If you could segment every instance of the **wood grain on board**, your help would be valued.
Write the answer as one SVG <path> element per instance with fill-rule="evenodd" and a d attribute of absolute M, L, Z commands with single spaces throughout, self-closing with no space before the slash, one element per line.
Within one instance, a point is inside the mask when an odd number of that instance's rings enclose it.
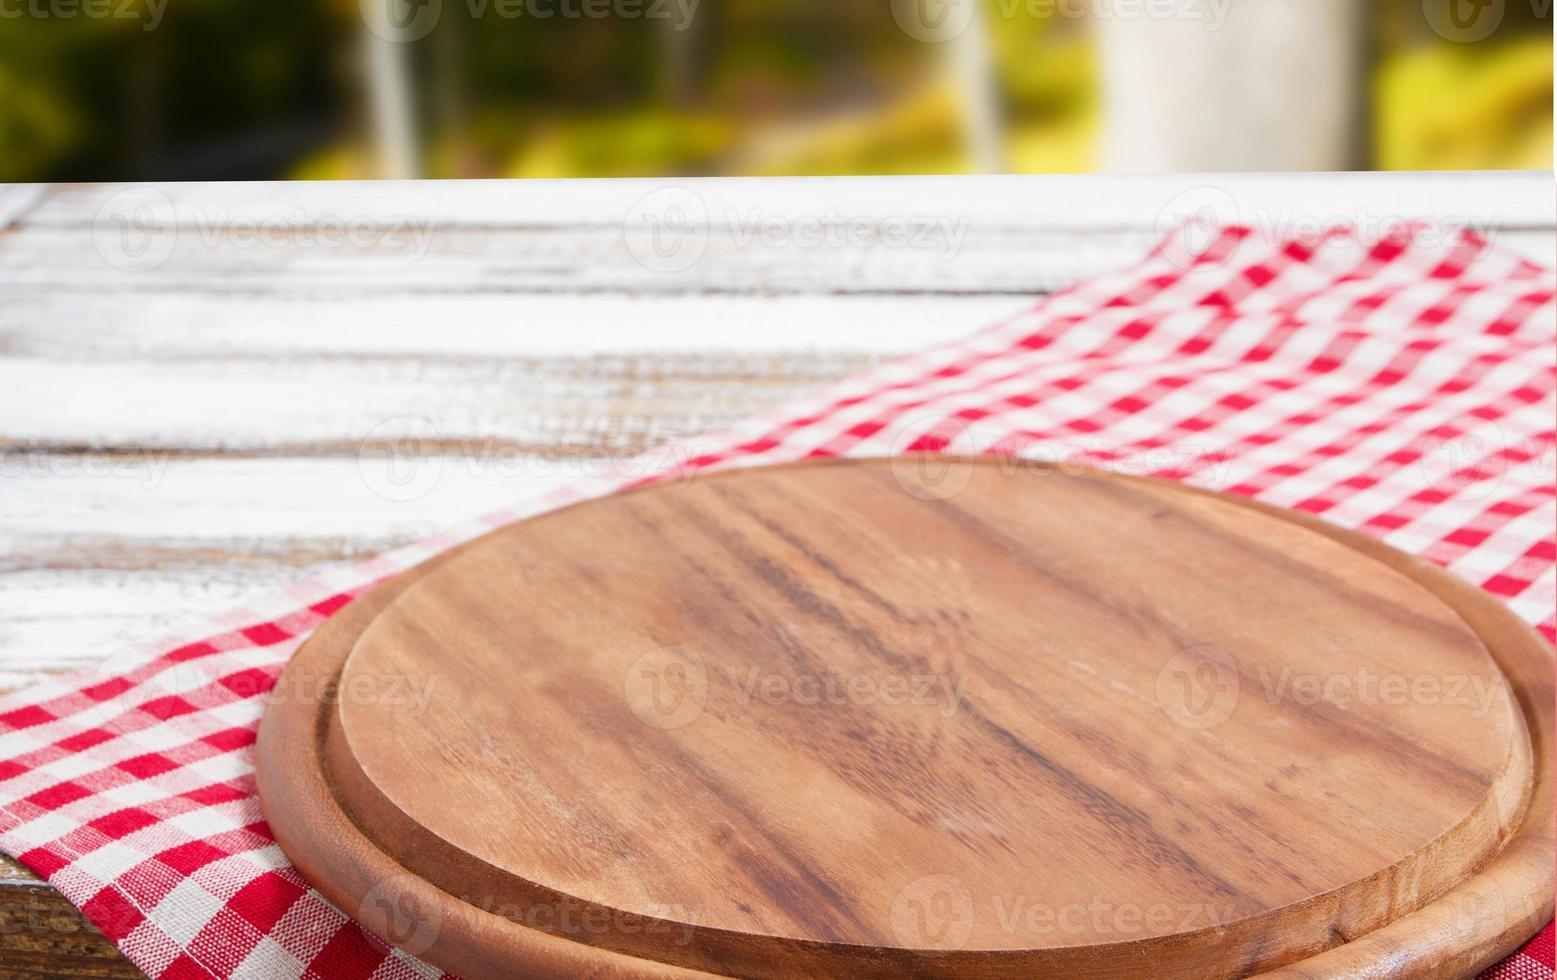
<path fill-rule="evenodd" d="M 609 969 L 654 976 L 667 967 L 741 976 L 833 975 L 1116 976 L 1233 977 L 1291 965 L 1356 941 L 1435 905 L 1519 839 L 1520 891 L 1454 916 L 1469 937 L 1539 925 L 1552 888 L 1528 882 L 1532 862 L 1551 859 L 1551 833 L 1521 834 L 1531 799 L 1550 811 L 1550 786 L 1538 787 L 1527 717 L 1550 753 L 1550 709 L 1527 709 L 1478 633 L 1413 577 L 1322 533 L 1235 501 L 1160 484 L 993 462 L 903 460 L 750 469 L 608 498 L 524 522 L 468 546 L 298 655 L 261 732 L 259 774 L 267 814 L 289 856 L 338 904 L 421 910 L 387 926 L 434 961 L 475 978 L 556 965 L 557 938 L 595 949 Z M 1442 956 L 1485 956 L 1449 940 Z M 316 694 L 332 681 L 339 698 L 323 709 Z"/>
<path fill-rule="evenodd" d="M 99 214 L 125 187 L 89 185 L 0 186 L 0 645 L 0 688 L 13 688 L 169 633 L 335 565 L 367 556 L 564 480 L 602 457 L 616 457 L 758 411 L 891 356 L 944 340 L 1014 312 L 1052 289 L 1135 260 L 1157 233 L 1163 205 L 1189 189 L 1223 189 L 1246 218 L 1277 230 L 1358 217 L 1414 216 L 1477 230 L 1548 262 L 1554 243 L 1550 183 L 1535 175 L 1358 175 L 1107 177 L 698 181 L 715 228 L 704 259 L 683 272 L 651 277 L 623 246 L 622 215 L 656 184 L 636 181 L 164 184 L 180 242 L 158 268 L 137 274 L 113 267 L 93 240 Z M 372 491 L 357 452 L 382 424 L 408 413 L 427 418 L 443 439 L 422 458 L 444 463 L 433 488 L 414 499 L 388 499 Z M 766 245 L 747 233 L 757 217 L 871 221 L 907 219 L 966 235 L 948 258 L 945 233 L 906 250 L 869 242 L 822 249 Z M 0 972 L 92 975 L 51 960 L 0 929 Z M 369 235 L 357 244 L 322 246 L 318 231 L 367 218 Z M 36 887 L 0 882 L 0 904 L 35 901 Z"/>

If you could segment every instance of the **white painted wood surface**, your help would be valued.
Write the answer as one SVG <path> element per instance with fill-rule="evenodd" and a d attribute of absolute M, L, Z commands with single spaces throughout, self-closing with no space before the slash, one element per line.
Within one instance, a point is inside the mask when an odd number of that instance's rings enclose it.
<path fill-rule="evenodd" d="M 1554 198 L 1550 174 L 931 178 L 769 180 L 217 184 L 0 188 L 0 687 L 84 664 L 268 592 L 331 563 L 364 557 L 599 464 L 743 416 L 888 357 L 969 332 L 1085 275 L 1130 263 L 1185 211 L 1205 211 L 1275 232 L 1411 218 L 1476 229 L 1549 264 L 1554 259 Z M 375 459 L 358 459 L 365 438 L 421 435 L 422 465 L 438 472 L 425 495 L 383 494 Z M 697 261 L 669 270 L 652 249 L 642 203 L 666 196 L 697 217 Z M 139 257 L 121 251 L 116 219 L 150 218 Z"/>

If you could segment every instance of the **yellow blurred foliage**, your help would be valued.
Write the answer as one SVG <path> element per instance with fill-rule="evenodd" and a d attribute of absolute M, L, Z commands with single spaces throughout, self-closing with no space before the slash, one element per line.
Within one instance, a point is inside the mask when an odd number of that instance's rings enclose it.
<path fill-rule="evenodd" d="M 1095 169 L 1100 118 L 1095 111 L 1055 122 L 1013 126 L 1007 138 L 1008 169 L 1016 173 L 1090 173 Z"/>
<path fill-rule="evenodd" d="M 23 84 L 4 63 L 0 61 L 0 92 L 7 93 L 0 101 L 0 180 L 31 180 L 46 168 L 51 158 L 72 146 L 81 131 L 75 114 L 71 112 L 67 101 L 49 87 Z"/>
<path fill-rule="evenodd" d="M 367 179 L 375 176 L 372 155 L 366 148 L 355 144 L 339 144 L 331 147 L 324 152 L 309 157 L 288 173 L 287 178 L 297 180 L 344 180 Z"/>
<path fill-rule="evenodd" d="M 690 174 L 710 172 L 714 161 L 730 147 L 734 134 L 734 121 L 711 115 L 653 109 L 609 116 L 566 119 L 539 126 L 533 138 L 525 143 L 509 164 L 505 176 L 533 178 L 587 176 L 618 177 L 651 176 L 671 172 Z"/>
<path fill-rule="evenodd" d="M 1376 165 L 1384 170 L 1510 169 L 1551 169 L 1553 158 L 1553 100 L 1552 39 L 1549 34 L 1503 44 L 1491 52 L 1460 46 L 1432 46 L 1397 54 L 1384 62 L 1376 79 Z"/>
<path fill-rule="evenodd" d="M 909 91 L 905 96 L 885 106 L 865 108 L 817 119 L 798 120 L 754 135 L 735 162 L 734 172 L 749 175 L 785 175 L 962 173 L 969 168 L 962 142 L 962 106 L 950 86 L 931 82 Z"/>

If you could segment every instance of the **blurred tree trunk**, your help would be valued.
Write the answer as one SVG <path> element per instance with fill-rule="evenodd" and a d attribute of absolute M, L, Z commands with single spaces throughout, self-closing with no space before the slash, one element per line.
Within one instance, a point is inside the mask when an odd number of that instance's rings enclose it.
<path fill-rule="evenodd" d="M 1101 47 L 1104 91 L 1103 165 L 1113 171 L 1214 171 L 1347 170 L 1367 167 L 1366 140 L 1369 94 L 1366 66 L 1370 3 L 1353 0 L 1199 0 L 1186 6 L 1200 17 L 1120 16 L 1118 3 L 1098 0 L 1095 11 Z"/>
<path fill-rule="evenodd" d="M 661 19 L 657 25 L 662 51 L 663 76 L 662 85 L 664 100 L 672 108 L 685 109 L 695 106 L 703 95 L 701 88 L 705 50 L 704 30 L 702 26 L 705 17 L 693 17 L 683 24 L 672 18 Z"/>
<path fill-rule="evenodd" d="M 410 55 L 411 42 L 425 35 L 428 29 L 419 27 L 395 6 L 403 0 L 371 0 L 362 7 L 365 29 L 361 35 L 366 51 L 368 91 L 373 130 L 377 177 L 402 180 L 421 176 L 420 151 L 415 105 L 413 71 Z M 411 4 L 411 11 L 420 10 L 420 4 Z"/>
<path fill-rule="evenodd" d="M 466 73 L 467 69 L 466 18 L 452 17 L 442 22 L 433 34 L 432 111 L 428 129 L 433 131 L 434 146 L 437 150 L 429 175 L 465 178 L 486 176 L 480 169 L 478 157 L 471 142 L 470 116 Z"/>
<path fill-rule="evenodd" d="M 1000 173 L 1007 170 L 1003 142 L 1004 131 L 996 72 L 996 58 L 982 3 L 977 0 L 962 0 L 971 3 L 971 19 L 967 27 L 948 44 L 953 76 L 963 105 L 964 135 L 971 169 L 977 173 Z"/>

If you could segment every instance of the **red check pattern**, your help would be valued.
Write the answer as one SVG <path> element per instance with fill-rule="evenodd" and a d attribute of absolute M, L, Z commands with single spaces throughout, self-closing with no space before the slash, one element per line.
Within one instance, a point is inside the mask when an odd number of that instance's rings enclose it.
<path fill-rule="evenodd" d="M 310 889 L 275 846 L 256 801 L 251 752 L 263 698 L 295 647 L 318 624 L 370 584 L 499 524 L 637 482 L 689 472 L 829 455 L 875 455 L 912 450 L 1005 453 L 1159 474 L 1322 515 L 1439 563 L 1497 595 L 1551 640 L 1557 623 L 1557 494 L 1553 474 L 1557 325 L 1554 273 L 1465 233 L 1440 241 L 1423 228 L 1373 242 L 1341 231 L 1310 240 L 1268 240 L 1246 228 L 1187 227 L 1133 268 L 1087 281 L 960 342 L 897 361 L 721 434 L 698 438 L 606 479 L 594 479 L 295 588 L 261 607 L 230 613 L 203 634 L 116 659 L 91 675 L 57 679 L 0 701 L 0 847 L 46 877 L 154 978 L 384 978 L 437 976 L 439 972 L 372 936 Z M 1554 977 L 1551 925 L 1521 951 L 1487 974 L 1502 980 Z"/>

